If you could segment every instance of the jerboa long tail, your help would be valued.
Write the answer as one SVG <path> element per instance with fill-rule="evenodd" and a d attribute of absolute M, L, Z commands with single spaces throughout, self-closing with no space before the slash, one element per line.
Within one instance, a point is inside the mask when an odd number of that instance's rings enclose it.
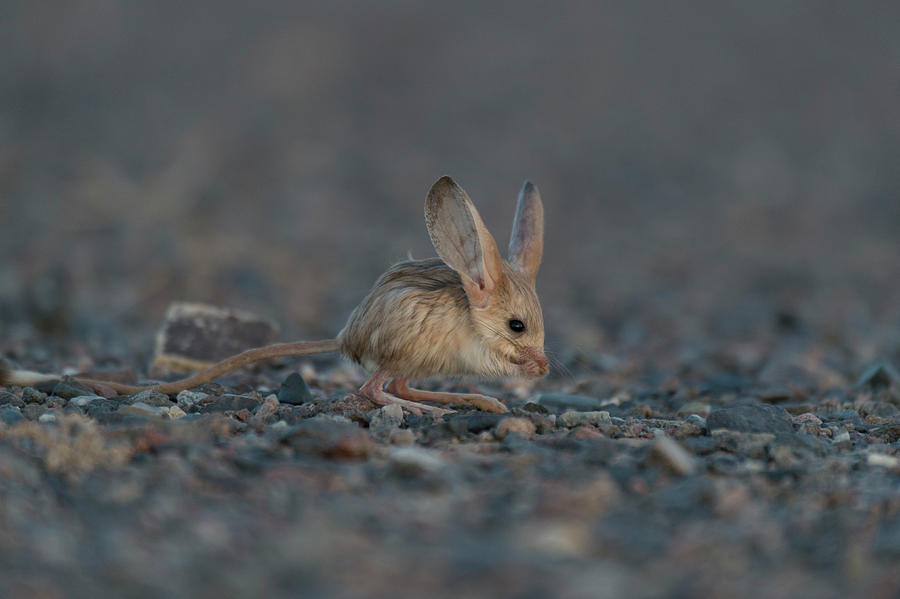
<path fill-rule="evenodd" d="M 121 394 L 134 394 L 148 389 L 152 389 L 165 394 L 174 394 L 212 381 L 216 378 L 248 364 L 271 358 L 333 352 L 339 350 L 338 340 L 333 339 L 316 341 L 276 344 L 248 350 L 225 359 L 210 367 L 191 376 L 175 381 L 154 385 L 137 386 L 88 378 L 75 378 L 79 382 L 88 386 L 100 385 L 112 389 Z M 29 386 L 40 382 L 60 379 L 60 375 L 47 374 L 24 370 L 16 370 L 5 360 L 0 357 L 0 386 L 8 385 Z"/>

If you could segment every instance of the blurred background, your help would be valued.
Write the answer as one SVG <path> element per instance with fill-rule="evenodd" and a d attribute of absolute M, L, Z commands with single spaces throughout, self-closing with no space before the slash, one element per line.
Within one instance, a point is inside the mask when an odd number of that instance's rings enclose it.
<path fill-rule="evenodd" d="M 433 256 L 421 210 L 427 190 L 441 174 L 451 174 L 469 193 L 503 247 L 509 234 L 516 193 L 526 177 L 541 187 L 546 213 L 545 259 L 538 282 L 551 346 L 619 352 L 650 345 L 695 349 L 793 331 L 841 342 L 862 361 L 885 352 L 900 360 L 900 47 L 898 3 L 746 2 L 653 3 L 417 2 L 126 2 L 7 2 L 0 13 L 0 324 L 6 353 L 24 344 L 79 337 L 95 355 L 113 347 L 145 357 L 169 301 L 187 299 L 252 310 L 281 323 L 283 339 L 333 336 L 378 275 L 397 259 Z"/>

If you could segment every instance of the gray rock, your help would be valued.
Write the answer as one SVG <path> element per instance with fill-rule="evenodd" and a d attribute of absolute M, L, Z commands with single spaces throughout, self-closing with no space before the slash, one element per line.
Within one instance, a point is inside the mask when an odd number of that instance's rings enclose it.
<path fill-rule="evenodd" d="M 493 429 L 501 420 L 502 416 L 498 414 L 485 412 L 475 412 L 467 414 L 451 414 L 446 420 L 446 424 L 453 433 L 460 437 L 468 433 L 476 434 Z"/>
<path fill-rule="evenodd" d="M 388 459 L 394 473 L 401 476 L 414 476 L 422 474 L 435 473 L 445 468 L 447 464 L 436 451 L 413 447 L 398 447 L 390 452 Z"/>
<path fill-rule="evenodd" d="M 68 399 L 79 396 L 90 395 L 94 393 L 93 389 L 82 384 L 70 377 L 63 377 L 53 388 L 51 395 Z"/>
<path fill-rule="evenodd" d="M 697 469 L 696 459 L 685 449 L 677 442 L 672 439 L 665 436 L 661 436 L 656 438 L 648 455 L 648 461 L 658 464 L 677 475 L 684 476 L 690 475 L 695 473 Z"/>
<path fill-rule="evenodd" d="M 32 387 L 24 387 L 22 395 L 22 400 L 28 404 L 42 404 L 46 401 L 47 395 L 44 393 Z"/>
<path fill-rule="evenodd" d="M 502 419 L 496 428 L 494 433 L 497 439 L 502 440 L 511 434 L 516 434 L 525 439 L 529 439 L 536 433 L 537 427 L 530 419 L 521 417 L 507 417 Z"/>
<path fill-rule="evenodd" d="M 105 399 L 101 396 L 93 395 L 84 395 L 82 396 L 75 397 L 69 400 L 68 404 L 73 405 L 79 407 L 86 407 L 92 402 L 96 400 L 101 400 Z"/>
<path fill-rule="evenodd" d="M 188 412 L 205 402 L 210 397 L 207 393 L 185 390 L 178 393 L 176 397 L 177 404 L 183 411 Z"/>
<path fill-rule="evenodd" d="M 900 383 L 900 374 L 891 364 L 884 362 L 880 362 L 874 364 L 867 368 L 857 381 L 857 385 L 861 387 L 866 386 L 872 388 L 887 387 L 894 383 Z"/>
<path fill-rule="evenodd" d="M 26 420 L 18 408 L 14 406 L 7 405 L 0 407 L 0 422 L 8 426 L 14 426 Z"/>
<path fill-rule="evenodd" d="M 403 410 L 399 405 L 393 404 L 389 404 L 375 411 L 370 420 L 369 425 L 370 432 L 372 436 L 378 439 L 387 439 L 393 430 L 399 428 L 403 421 Z"/>
<path fill-rule="evenodd" d="M 374 450 L 374 445 L 369 434 L 353 423 L 319 418 L 313 418 L 301 422 L 283 432 L 281 436 L 281 442 L 291 447 L 299 453 L 318 455 L 323 457 L 336 458 L 367 458 Z"/>
<path fill-rule="evenodd" d="M 154 406 L 141 402 L 137 402 L 130 404 L 126 404 L 119 408 L 118 413 L 120 417 L 127 417 L 131 416 L 135 417 L 152 418 L 168 415 L 168 409 L 158 406 Z"/>
<path fill-rule="evenodd" d="M 24 407 L 25 403 L 20 397 L 12 393 L 4 391 L 0 391 L 0 405 L 8 405 L 20 408 Z"/>
<path fill-rule="evenodd" d="M 258 397 L 243 395 L 238 395 L 226 394 L 215 399 L 214 401 L 201 405 L 199 411 L 202 413 L 207 413 L 231 411 L 238 411 L 245 409 L 252 411 L 262 403 Z"/>
<path fill-rule="evenodd" d="M 312 395 L 305 381 L 299 373 L 294 372 L 285 379 L 277 394 L 279 402 L 286 404 L 301 405 L 309 402 L 313 400 Z"/>
<path fill-rule="evenodd" d="M 569 410 L 584 412 L 588 412 L 598 410 L 602 405 L 601 400 L 595 397 L 580 395 L 557 393 L 542 393 L 538 399 L 537 403 L 552 412 L 559 413 Z"/>
<path fill-rule="evenodd" d="M 557 425 L 572 428 L 585 424 L 590 424 L 594 425 L 607 424 L 611 423 L 610 416 L 607 411 L 568 411 L 557 417 Z"/>
<path fill-rule="evenodd" d="M 707 426 L 710 431 L 725 429 L 738 432 L 757 433 L 793 433 L 793 427 L 790 415 L 783 409 L 772 405 L 759 403 L 745 403 L 737 405 L 717 409 L 711 412 L 707 418 Z"/>
<path fill-rule="evenodd" d="M 28 403 L 22 410 L 22 414 L 29 420 L 37 420 L 41 414 L 42 414 L 48 410 L 44 405 L 36 403 Z"/>
<path fill-rule="evenodd" d="M 131 403 L 143 403 L 151 406 L 164 407 L 168 407 L 172 405 L 172 401 L 170 400 L 169 396 L 152 389 L 147 389 L 131 397 Z"/>

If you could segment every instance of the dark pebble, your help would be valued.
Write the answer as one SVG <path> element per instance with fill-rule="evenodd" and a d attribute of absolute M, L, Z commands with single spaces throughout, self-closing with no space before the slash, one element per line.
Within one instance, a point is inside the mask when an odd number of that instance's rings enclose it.
<path fill-rule="evenodd" d="M 287 377 L 282 384 L 277 394 L 278 399 L 280 403 L 299 405 L 307 403 L 314 399 L 305 381 L 299 373 L 295 372 Z"/>
<path fill-rule="evenodd" d="M 470 414 L 454 414 L 447 418 L 447 425 L 453 433 L 459 436 L 466 432 L 475 434 L 492 429 L 496 426 L 503 417 L 503 415 L 485 412 L 475 412 Z"/>
<path fill-rule="evenodd" d="M 46 394 L 32 387 L 27 387 L 23 389 L 22 398 L 23 401 L 28 404 L 43 404 L 46 400 Z"/>
<path fill-rule="evenodd" d="M 20 397 L 12 393 L 3 391 L 0 394 L 0 405 L 7 405 L 14 406 L 20 408 L 24 407 L 25 403 Z"/>
<path fill-rule="evenodd" d="M 739 432 L 758 433 L 793 433 L 793 427 L 790 415 L 782 408 L 768 404 L 756 403 L 744 403 L 737 405 L 720 408 L 712 411 L 707 418 L 707 426 L 709 430 L 726 429 Z"/>
<path fill-rule="evenodd" d="M 867 368 L 857 381 L 857 386 L 867 386 L 871 388 L 887 387 L 896 382 L 900 382 L 900 374 L 889 363 L 876 363 Z"/>
<path fill-rule="evenodd" d="M 173 405 L 173 403 L 168 395 L 159 392 L 151 389 L 147 389 L 133 396 L 129 399 L 129 403 L 141 402 L 156 407 L 169 407 Z"/>
<path fill-rule="evenodd" d="M 53 388 L 51 394 L 52 395 L 66 399 L 70 399 L 75 397 L 94 394 L 93 389 L 81 384 L 69 377 L 63 377 Z"/>
<path fill-rule="evenodd" d="M 300 453 L 317 455 L 332 458 L 366 458 L 374 451 L 374 444 L 369 434 L 358 426 L 354 424 L 320 419 L 308 419 L 288 429 L 281 437 L 281 441 Z"/>
<path fill-rule="evenodd" d="M 38 417 L 47 411 L 47 409 L 44 405 L 35 403 L 31 403 L 26 405 L 24 409 L 22 410 L 22 414 L 29 420 L 37 420 Z"/>
<path fill-rule="evenodd" d="M 26 419 L 17 407 L 7 405 L 0 408 L 0 422 L 1 422 L 8 426 L 13 426 L 21 422 L 24 422 Z"/>
<path fill-rule="evenodd" d="M 601 409 L 601 400 L 595 397 L 580 395 L 575 395 L 560 393 L 542 393 L 538 399 L 537 403 L 552 412 L 557 413 L 561 413 L 569 410 L 580 411 L 595 411 Z"/>
<path fill-rule="evenodd" d="M 239 411 L 243 409 L 252 410 L 256 408 L 261 403 L 256 398 L 248 396 L 238 395 L 232 395 L 228 394 L 217 398 L 213 401 L 202 405 L 199 410 L 202 413 L 207 413 L 231 411 Z"/>
<path fill-rule="evenodd" d="M 900 441 L 900 423 L 891 423 L 877 426 L 870 428 L 869 433 L 887 443 L 892 443 Z"/>

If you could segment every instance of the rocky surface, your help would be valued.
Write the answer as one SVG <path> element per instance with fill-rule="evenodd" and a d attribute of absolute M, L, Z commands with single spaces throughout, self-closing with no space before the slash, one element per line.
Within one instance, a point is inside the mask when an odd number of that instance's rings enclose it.
<path fill-rule="evenodd" d="M 900 387 L 882 366 L 875 376 L 847 376 L 843 385 L 778 394 L 753 379 L 721 374 L 701 380 L 612 370 L 507 386 L 483 385 L 511 408 L 509 416 L 464 410 L 439 419 L 412 416 L 393 406 L 379 407 L 351 393 L 357 372 L 334 360 L 315 369 L 305 365 L 309 387 L 299 373 L 275 369 L 238 375 L 173 397 L 151 392 L 113 399 L 83 392 L 74 380 L 54 385 L 49 392 L 13 387 L 0 391 L 0 592 L 5 596 L 95 596 L 97 589 L 115 588 L 133 597 L 252 595 L 280 596 L 511 597 L 810 596 L 895 596 L 900 578 Z M 588 395 L 578 390 L 607 387 L 605 395 Z M 310 395 L 298 402 L 297 388 Z"/>

